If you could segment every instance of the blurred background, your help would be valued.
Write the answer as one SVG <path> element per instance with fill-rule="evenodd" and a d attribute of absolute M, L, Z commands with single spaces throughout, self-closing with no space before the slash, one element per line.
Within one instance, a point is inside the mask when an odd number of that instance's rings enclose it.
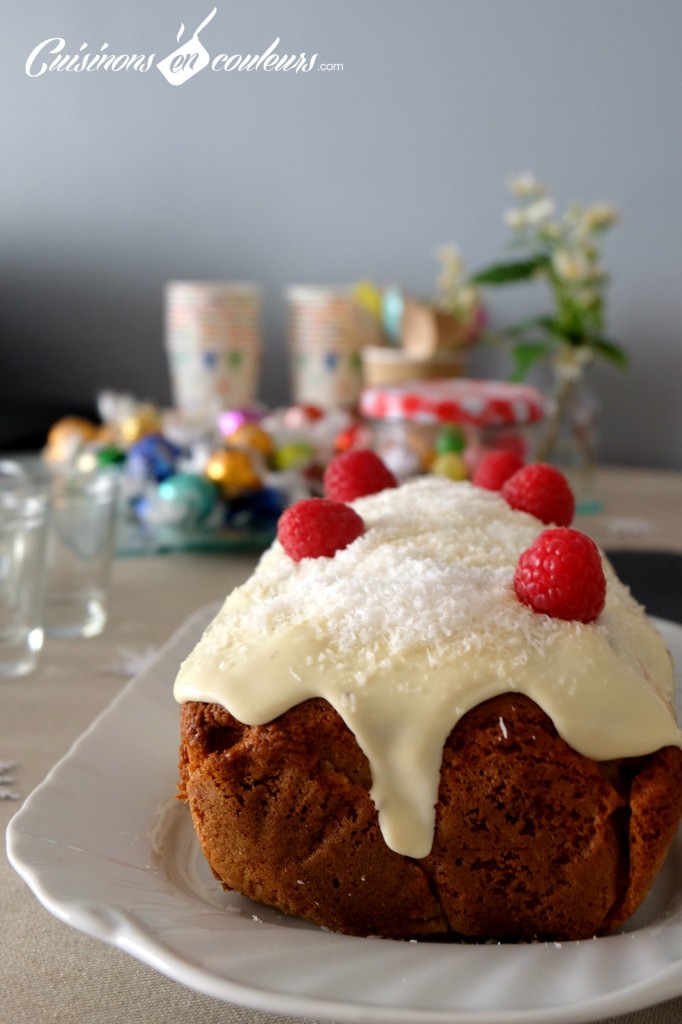
<path fill-rule="evenodd" d="M 269 406 L 289 400 L 285 286 L 370 280 L 429 295 L 438 270 L 433 251 L 441 244 L 455 241 L 471 271 L 505 256 L 508 177 L 532 170 L 559 202 L 606 200 L 618 209 L 619 222 L 603 240 L 603 260 L 611 279 L 607 294 L 606 333 L 629 352 L 629 369 L 600 365 L 593 376 L 602 410 L 600 458 L 608 462 L 682 469 L 682 123 L 681 5 L 678 0 L 349 0 L 334 5 L 314 0 L 222 0 L 200 39 L 210 53 L 261 53 L 279 36 L 278 53 L 318 53 L 317 63 L 343 65 L 335 70 L 288 74 L 204 72 L 173 88 L 154 66 L 147 72 L 51 72 L 31 78 L 24 69 L 29 54 L 43 40 L 61 36 L 65 53 L 99 52 L 167 55 L 211 12 L 212 0 L 122 0 L 104 5 L 80 0 L 30 0 L 4 19 L 0 84 L 6 110 L 0 196 L 0 446 L 37 442 L 57 415 L 88 411 L 101 389 L 118 389 L 165 406 L 172 400 L 164 346 L 163 286 L 169 279 L 248 280 L 262 283 L 264 352 L 260 396 Z M 541 312 L 545 297 L 532 286 L 486 292 L 491 326 Z M 480 344 L 472 355 L 473 376 L 506 376 L 510 362 L 498 349 Z"/>

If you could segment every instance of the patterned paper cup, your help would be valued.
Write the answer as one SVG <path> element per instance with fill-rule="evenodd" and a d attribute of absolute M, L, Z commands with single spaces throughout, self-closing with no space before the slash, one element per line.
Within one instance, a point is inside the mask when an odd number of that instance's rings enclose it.
<path fill-rule="evenodd" d="M 348 407 L 356 405 L 362 388 L 362 348 L 368 341 L 368 332 L 360 309 L 348 287 L 291 286 L 286 291 L 289 315 L 289 346 L 293 402 L 297 404 L 312 404 L 323 408 Z"/>
<path fill-rule="evenodd" d="M 166 287 L 166 341 L 174 403 L 179 410 L 193 417 L 213 417 L 225 408 L 251 405 L 257 400 L 262 346 L 261 339 L 261 289 L 257 284 L 233 282 L 169 282 Z"/>

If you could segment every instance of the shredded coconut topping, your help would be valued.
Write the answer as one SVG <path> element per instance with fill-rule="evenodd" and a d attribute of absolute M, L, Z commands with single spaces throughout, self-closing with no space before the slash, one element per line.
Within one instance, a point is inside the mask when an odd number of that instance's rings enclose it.
<path fill-rule="evenodd" d="M 324 660 L 338 667 L 353 660 L 353 674 L 360 682 L 380 669 L 390 671 L 396 659 L 406 658 L 417 648 L 429 650 L 429 660 L 437 664 L 447 648 L 453 656 L 453 643 L 463 651 L 482 650 L 494 639 L 502 657 L 523 657 L 524 644 L 532 644 L 540 654 L 553 635 L 553 620 L 544 618 L 539 630 L 534 613 L 520 609 L 511 584 L 518 552 L 530 544 L 539 531 L 537 520 L 522 513 L 514 513 L 493 493 L 469 485 L 445 486 L 435 478 L 424 479 L 353 503 L 366 522 L 366 533 L 332 559 L 318 558 L 292 563 L 277 543 L 263 558 L 255 576 L 244 586 L 239 603 L 229 601 L 204 642 L 224 648 L 228 620 L 230 660 L 247 657 L 262 638 L 304 622 L 324 644 Z"/>

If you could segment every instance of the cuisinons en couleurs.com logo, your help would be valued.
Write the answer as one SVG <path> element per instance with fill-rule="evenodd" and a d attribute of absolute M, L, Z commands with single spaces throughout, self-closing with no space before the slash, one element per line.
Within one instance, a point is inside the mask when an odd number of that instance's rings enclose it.
<path fill-rule="evenodd" d="M 343 71 L 343 64 L 338 62 L 319 62 L 317 52 L 309 55 L 305 52 L 280 52 L 280 35 L 267 47 L 257 52 L 215 52 L 213 56 L 200 36 L 214 19 L 218 9 L 214 7 L 190 35 L 183 22 L 176 36 L 176 48 L 159 60 L 156 53 L 113 53 L 108 41 L 95 48 L 84 42 L 72 50 L 63 37 L 56 36 L 44 40 L 33 49 L 26 60 L 25 70 L 28 77 L 37 78 L 51 72 L 66 72 L 85 73 L 99 71 L 144 73 L 156 68 L 171 85 L 182 85 L 203 70 L 222 72 L 243 71 L 280 71 L 308 72 L 314 69 L 325 71 Z"/>

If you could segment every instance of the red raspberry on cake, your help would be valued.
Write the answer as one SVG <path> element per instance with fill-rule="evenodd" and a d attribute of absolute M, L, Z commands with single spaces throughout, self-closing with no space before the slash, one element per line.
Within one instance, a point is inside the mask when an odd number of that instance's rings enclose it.
<path fill-rule="evenodd" d="M 296 562 L 304 558 L 333 557 L 337 551 L 344 549 L 364 533 L 364 520 L 351 508 L 345 504 L 320 498 L 303 499 L 289 507 L 278 520 L 277 536 L 286 553 Z"/>
<path fill-rule="evenodd" d="M 557 618 L 588 623 L 597 619 L 604 607 L 606 590 L 606 581 L 598 548 L 590 538 L 576 530 L 563 527 L 543 531 L 520 556 L 514 576 L 514 589 L 519 600 L 536 611 Z"/>
<path fill-rule="evenodd" d="M 353 449 L 339 454 L 332 459 L 324 473 L 324 489 L 325 497 L 337 502 L 348 502 L 360 497 L 379 492 L 387 488 L 397 487 L 397 480 L 378 455 L 369 449 Z"/>
<path fill-rule="evenodd" d="M 504 483 L 501 489 L 501 495 L 513 509 L 527 512 L 546 524 L 554 524 L 568 527 L 572 521 L 575 510 L 575 499 L 565 476 L 556 468 L 544 463 L 532 463 L 518 470 Z"/>
<path fill-rule="evenodd" d="M 477 465 L 472 478 L 472 484 L 493 491 L 499 491 L 507 480 L 524 465 L 523 459 L 516 452 L 509 450 L 494 450 L 485 455 Z"/>

